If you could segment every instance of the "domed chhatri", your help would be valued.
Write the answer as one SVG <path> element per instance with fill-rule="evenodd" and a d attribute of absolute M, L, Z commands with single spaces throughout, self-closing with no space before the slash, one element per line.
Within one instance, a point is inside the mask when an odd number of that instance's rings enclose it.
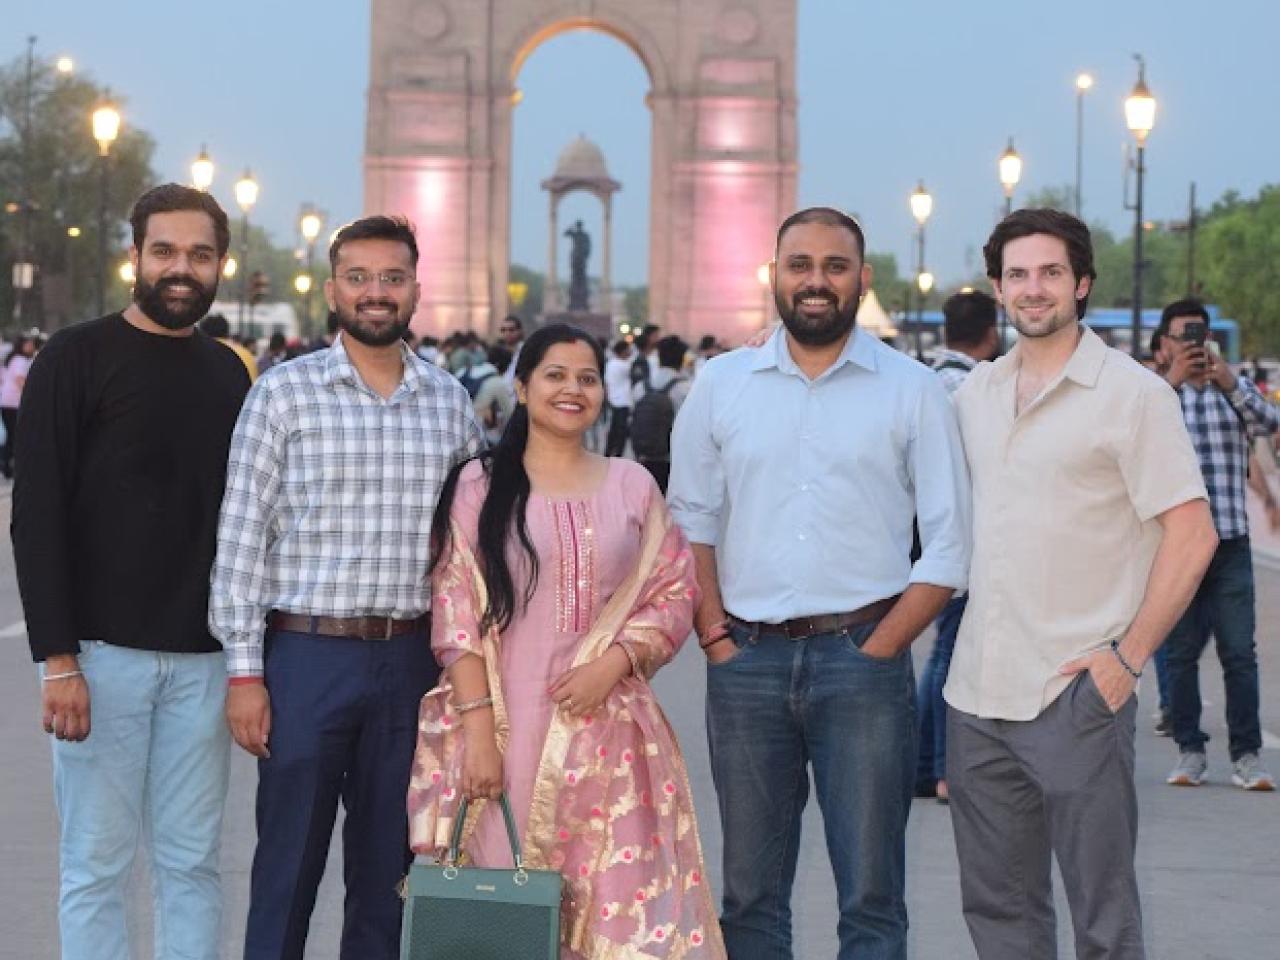
<path fill-rule="evenodd" d="M 564 148 L 559 156 L 553 176 L 554 179 L 569 179 L 581 181 L 611 181 L 602 150 L 582 134 Z"/>
<path fill-rule="evenodd" d="M 622 186 L 609 175 L 603 151 L 594 143 L 581 134 L 560 152 L 553 175 L 540 185 L 550 196 L 549 249 L 547 283 L 544 292 L 544 308 L 548 317 L 566 308 L 584 323 L 583 317 L 590 312 L 589 287 L 586 266 L 591 247 L 590 239 L 580 221 L 562 234 L 573 242 L 570 258 L 571 274 L 567 300 L 563 295 L 558 275 L 557 246 L 562 235 L 559 226 L 559 208 L 561 200 L 570 193 L 581 191 L 594 195 L 603 206 L 603 259 L 596 313 L 606 334 L 611 328 L 610 312 L 612 308 L 611 271 L 612 197 Z"/>

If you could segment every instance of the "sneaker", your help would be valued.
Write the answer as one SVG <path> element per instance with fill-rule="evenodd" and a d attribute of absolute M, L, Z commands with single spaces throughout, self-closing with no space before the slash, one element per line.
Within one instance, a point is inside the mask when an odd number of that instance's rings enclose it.
<path fill-rule="evenodd" d="M 1172 734 L 1172 726 L 1171 715 L 1167 709 L 1160 711 L 1153 731 L 1159 736 L 1164 737 L 1170 737 Z"/>
<path fill-rule="evenodd" d="M 1246 753 L 1232 763 L 1232 782 L 1243 789 L 1250 791 L 1269 792 L 1275 790 L 1275 783 L 1271 774 L 1261 767 L 1257 753 Z"/>
<path fill-rule="evenodd" d="M 1171 785 L 1182 786 L 1198 786 L 1203 783 L 1207 765 L 1206 755 L 1203 751 L 1183 750 L 1180 755 L 1179 763 L 1167 777 L 1166 782 Z"/>

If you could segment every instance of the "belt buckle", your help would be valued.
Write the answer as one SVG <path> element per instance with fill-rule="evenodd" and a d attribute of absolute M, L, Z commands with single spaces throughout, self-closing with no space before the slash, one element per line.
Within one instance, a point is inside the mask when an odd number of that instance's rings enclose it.
<path fill-rule="evenodd" d="M 811 617 L 798 618 L 785 622 L 784 627 L 787 637 L 789 641 L 796 641 L 805 639 L 813 634 L 813 618 Z M 797 629 L 793 632 L 792 623 L 797 624 Z M 799 620 L 803 620 L 804 626 L 798 626 Z"/>

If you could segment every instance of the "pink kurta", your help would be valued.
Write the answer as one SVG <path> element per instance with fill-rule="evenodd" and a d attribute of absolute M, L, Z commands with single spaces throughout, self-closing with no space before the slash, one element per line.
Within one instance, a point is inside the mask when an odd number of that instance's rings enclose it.
<path fill-rule="evenodd" d="M 529 534 L 539 558 L 539 577 L 530 601 L 494 643 L 505 723 L 504 780 L 528 863 L 562 871 L 566 884 L 563 958 L 630 957 L 724 957 L 704 871 L 683 758 L 647 679 L 677 652 L 690 631 L 696 591 L 691 550 L 668 514 L 649 472 L 630 461 L 611 459 L 604 484 L 593 496 L 568 501 L 531 495 L 527 512 Z M 462 653 L 485 653 L 478 621 L 483 605 L 476 589 L 475 535 L 487 482 L 477 463 L 462 472 L 452 513 L 455 547 L 433 576 L 433 649 L 446 665 Z M 597 618 L 623 583 L 634 584 L 644 542 L 649 542 L 649 571 L 618 630 L 603 641 L 627 640 L 646 675 L 621 681 L 595 716 L 566 720 L 547 689 L 582 656 L 584 643 L 601 644 Z M 418 851 L 434 848 L 455 807 L 460 747 L 445 747 L 441 739 L 458 728 L 445 699 L 427 694 L 410 796 L 411 832 Z M 476 865 L 499 868 L 513 863 L 499 806 L 487 803 L 465 849 Z M 522 569 L 522 551 L 508 550 L 513 572 Z"/>

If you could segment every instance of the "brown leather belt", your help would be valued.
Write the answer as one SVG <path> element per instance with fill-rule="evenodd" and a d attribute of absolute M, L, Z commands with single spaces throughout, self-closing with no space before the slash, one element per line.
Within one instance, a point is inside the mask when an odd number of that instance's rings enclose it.
<path fill-rule="evenodd" d="M 793 641 L 803 640 L 818 634 L 835 633 L 845 629 L 874 622 L 884 617 L 896 603 L 900 594 L 871 603 L 851 612 L 794 618 L 777 624 L 749 622 L 728 613 L 728 620 L 732 623 L 746 628 L 761 636 L 781 636 Z"/>
<path fill-rule="evenodd" d="M 383 640 L 412 633 L 428 625 L 430 614 L 424 614 L 414 619 L 398 619 L 372 616 L 348 618 L 320 617 L 273 611 L 267 615 L 267 625 L 273 629 L 291 632 L 309 633 L 323 636 L 373 640 Z"/>

